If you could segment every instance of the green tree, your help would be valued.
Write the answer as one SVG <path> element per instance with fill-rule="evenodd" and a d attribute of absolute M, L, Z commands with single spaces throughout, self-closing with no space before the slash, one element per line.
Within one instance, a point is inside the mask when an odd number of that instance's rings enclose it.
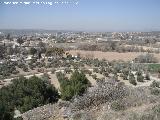
<path fill-rule="evenodd" d="M 72 73 L 71 77 L 68 81 L 68 79 L 65 79 L 61 80 L 60 84 L 61 90 L 61 96 L 63 100 L 69 100 L 74 96 L 78 95 L 82 95 L 90 84 L 84 73 L 80 72 L 79 73 L 76 69 L 76 71 Z"/>
<path fill-rule="evenodd" d="M 21 111 L 22 113 L 29 110 L 39 106 L 45 105 L 45 104 L 57 102 L 59 97 L 58 91 L 56 90 L 54 86 L 52 86 L 50 82 L 46 80 L 41 79 L 37 77 L 34 76 L 28 79 L 23 77 L 21 77 L 19 78 L 11 81 L 13 83 L 6 87 L 4 87 L 1 89 L 0 90 L 0 118 L 3 120 L 8 120 L 12 119 L 14 110 L 15 108 Z"/>
<path fill-rule="evenodd" d="M 10 106 L 5 102 L 0 100 L 0 120 L 13 120 L 13 116 L 14 114 L 13 110 L 13 106 L 10 105 Z"/>

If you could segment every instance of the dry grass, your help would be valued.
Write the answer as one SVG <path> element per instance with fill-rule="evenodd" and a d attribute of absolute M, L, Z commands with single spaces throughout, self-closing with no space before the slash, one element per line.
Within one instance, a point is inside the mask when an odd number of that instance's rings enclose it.
<path fill-rule="evenodd" d="M 82 57 L 85 57 L 89 55 L 89 56 L 93 56 L 95 58 L 101 59 L 105 58 L 105 59 L 110 61 L 115 60 L 117 60 L 130 61 L 134 59 L 138 56 L 146 53 L 134 52 L 119 53 L 117 52 L 108 52 L 94 51 L 90 51 L 76 50 L 72 50 L 68 52 L 73 55 L 77 55 L 77 53 L 80 53 Z M 160 62 L 160 54 L 154 54 L 154 55 Z"/>

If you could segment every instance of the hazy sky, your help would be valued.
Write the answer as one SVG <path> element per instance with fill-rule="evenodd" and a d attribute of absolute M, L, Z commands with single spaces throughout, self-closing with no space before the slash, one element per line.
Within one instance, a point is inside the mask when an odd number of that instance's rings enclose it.
<path fill-rule="evenodd" d="M 143 31 L 160 30 L 160 0 L 79 0 L 79 5 L 71 4 L 59 4 L 57 5 L 53 4 L 52 6 L 46 5 L 8 5 L 0 4 L 0 29 L 42 29 L 65 30 L 73 30 L 96 31 Z M 25 1 L 23 0 L 12 0 L 14 1 Z M 46 0 L 36 0 L 39 1 L 48 1 Z M 50 1 L 56 1 L 54 0 L 47 0 Z M 11 0 L 5 0 L 10 2 Z M 28 1 L 30 0 L 25 0 Z"/>

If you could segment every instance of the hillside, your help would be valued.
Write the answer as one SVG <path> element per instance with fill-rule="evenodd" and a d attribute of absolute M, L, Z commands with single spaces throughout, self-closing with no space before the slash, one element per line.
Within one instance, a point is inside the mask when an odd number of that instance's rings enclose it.
<path fill-rule="evenodd" d="M 51 104 L 37 108 L 34 109 L 27 112 L 22 115 L 24 119 L 25 120 L 79 120 L 159 120 L 160 114 L 160 95 L 158 94 L 154 94 L 153 89 L 156 89 L 155 86 L 149 87 L 138 87 L 134 88 L 130 87 L 127 86 L 122 83 L 118 83 L 113 80 L 105 80 L 102 82 L 97 82 L 97 85 L 88 89 L 86 93 L 82 96 L 78 96 L 71 100 L 71 102 L 61 101 L 61 99 L 58 103 L 54 104 Z"/>

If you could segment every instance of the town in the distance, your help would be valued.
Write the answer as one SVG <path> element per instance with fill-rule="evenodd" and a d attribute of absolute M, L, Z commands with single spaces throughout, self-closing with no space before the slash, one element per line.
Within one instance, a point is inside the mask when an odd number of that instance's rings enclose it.
<path fill-rule="evenodd" d="M 159 120 L 160 116 L 159 98 L 160 96 L 160 32 L 156 31 L 150 32 L 95 32 L 48 30 L 16 30 L 12 29 L 4 30 L 0 29 L 0 112 L 0 120 L 10 120 L 14 119 L 21 120 L 21 119 L 28 120 L 104 120 Z"/>

